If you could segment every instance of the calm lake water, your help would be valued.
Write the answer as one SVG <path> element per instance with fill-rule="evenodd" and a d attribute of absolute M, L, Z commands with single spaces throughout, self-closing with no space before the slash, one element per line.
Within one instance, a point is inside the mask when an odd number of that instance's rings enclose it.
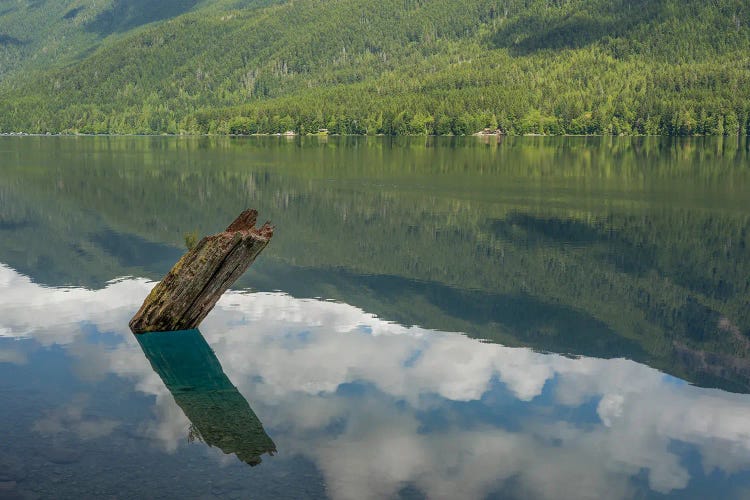
<path fill-rule="evenodd" d="M 381 138 L 5 138 L 0 144 L 0 498 L 437 498 L 441 499 L 750 498 L 750 147 L 746 139 L 558 138 L 389 140 Z M 126 325 L 153 285 L 184 252 L 186 235 L 216 233 L 249 206 L 278 226 L 270 246 L 196 331 L 133 336 Z"/>

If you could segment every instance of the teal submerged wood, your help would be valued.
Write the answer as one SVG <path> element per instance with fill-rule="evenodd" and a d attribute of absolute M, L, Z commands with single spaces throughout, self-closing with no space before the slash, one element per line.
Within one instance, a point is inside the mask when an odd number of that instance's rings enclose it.
<path fill-rule="evenodd" d="M 261 422 L 246 400 L 225 374 L 217 357 L 198 329 L 182 331 L 156 332 L 136 336 L 139 344 L 154 370 L 159 376 L 191 423 L 188 433 L 188 440 L 198 440 L 220 449 L 227 454 L 234 454 L 242 461 L 252 466 L 260 464 L 262 454 L 274 455 L 277 446 L 265 431 Z"/>

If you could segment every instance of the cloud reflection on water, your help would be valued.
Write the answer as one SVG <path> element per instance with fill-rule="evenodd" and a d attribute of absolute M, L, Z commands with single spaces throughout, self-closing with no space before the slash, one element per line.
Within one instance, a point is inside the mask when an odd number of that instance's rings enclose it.
<path fill-rule="evenodd" d="M 282 293 L 228 292 L 201 328 L 227 375 L 249 401 L 276 442 L 282 457 L 299 454 L 313 460 L 324 476 L 329 494 L 336 499 L 392 496 L 409 484 L 432 498 L 480 498 L 501 488 L 515 496 L 540 498 L 631 497 L 637 476 L 645 473 L 649 488 L 662 494 L 688 488 L 692 474 L 688 451 L 698 452 L 702 474 L 731 474 L 750 470 L 750 396 L 691 386 L 649 367 L 623 359 L 571 358 L 481 342 L 458 334 L 392 324 L 347 304 L 310 299 L 297 299 Z M 0 264 L 0 336 L 30 337 L 42 345 L 64 345 L 72 356 L 85 360 L 84 376 L 92 380 L 110 373 L 133 381 L 137 390 L 155 396 L 155 421 L 144 431 L 171 452 L 185 439 L 186 421 L 126 327 L 128 320 L 152 285 L 144 279 L 131 278 L 114 281 L 101 290 L 46 288 Z"/>

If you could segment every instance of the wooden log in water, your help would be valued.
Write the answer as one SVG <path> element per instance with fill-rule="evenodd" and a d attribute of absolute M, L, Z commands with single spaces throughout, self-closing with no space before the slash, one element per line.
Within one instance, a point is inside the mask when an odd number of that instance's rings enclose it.
<path fill-rule="evenodd" d="M 265 431 L 261 422 L 244 397 L 225 374 L 217 357 L 198 330 L 175 332 L 157 332 L 137 336 L 137 340 L 149 361 L 191 423 L 188 440 L 198 439 L 211 446 L 217 447 L 227 454 L 233 454 L 251 466 L 261 463 L 261 454 L 275 455 L 277 446 Z"/>
<path fill-rule="evenodd" d="M 196 328 L 214 306 L 220 297 L 246 270 L 268 243 L 273 234 L 273 227 L 266 223 L 256 229 L 257 210 L 246 210 L 222 233 L 205 237 L 193 248 L 188 251 L 153 289 L 129 324 L 131 330 L 135 333 L 187 330 Z"/>

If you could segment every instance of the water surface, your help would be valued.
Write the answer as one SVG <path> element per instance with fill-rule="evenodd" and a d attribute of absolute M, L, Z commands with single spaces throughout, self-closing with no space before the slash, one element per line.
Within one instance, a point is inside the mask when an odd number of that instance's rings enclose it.
<path fill-rule="evenodd" d="M 0 138 L 0 430 L 0 497 L 329 498 L 745 498 L 750 492 L 750 155 L 745 139 L 518 138 L 487 142 L 471 139 L 389 139 L 37 138 Z M 183 253 L 186 235 L 216 233 L 246 207 L 254 207 L 278 226 L 272 243 L 202 325 L 200 330 L 135 338 L 126 324 L 152 286 Z"/>

